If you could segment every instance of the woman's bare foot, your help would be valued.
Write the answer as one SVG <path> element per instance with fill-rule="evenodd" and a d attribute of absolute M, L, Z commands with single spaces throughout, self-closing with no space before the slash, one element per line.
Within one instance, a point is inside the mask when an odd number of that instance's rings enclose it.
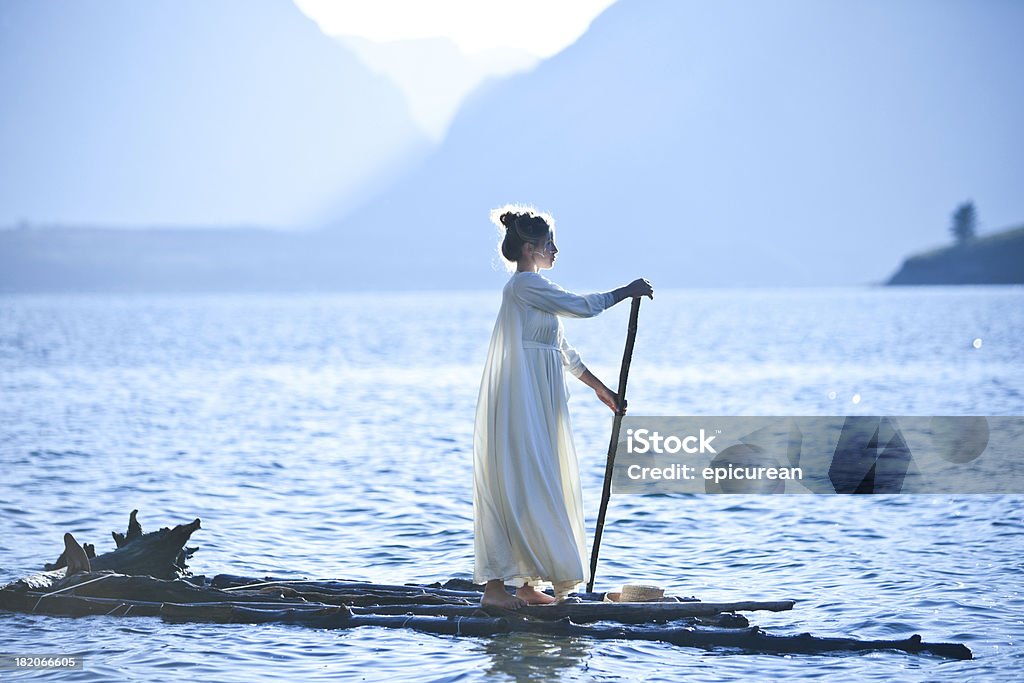
<path fill-rule="evenodd" d="M 540 604 L 550 604 L 556 602 L 556 598 L 545 593 L 537 591 L 534 587 L 527 584 L 517 589 L 516 596 L 531 605 Z"/>
<path fill-rule="evenodd" d="M 487 582 L 480 602 L 482 606 L 494 606 L 502 609 L 515 610 L 526 606 L 527 602 L 507 592 L 503 583 L 500 579 L 494 579 Z"/>

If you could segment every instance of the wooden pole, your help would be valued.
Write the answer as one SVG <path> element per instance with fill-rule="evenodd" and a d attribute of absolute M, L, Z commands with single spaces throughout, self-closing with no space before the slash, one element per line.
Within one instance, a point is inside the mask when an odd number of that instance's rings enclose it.
<path fill-rule="evenodd" d="M 610 441 L 603 486 L 602 498 L 598 515 L 590 564 L 590 576 L 587 586 L 587 592 L 593 592 L 600 545 L 607 508 L 610 496 L 615 454 L 622 420 L 626 407 L 625 395 L 629 369 L 637 330 L 638 316 L 641 298 L 636 296 L 632 301 L 626 342 L 620 371 L 618 391 L 618 407 L 615 413 Z"/>

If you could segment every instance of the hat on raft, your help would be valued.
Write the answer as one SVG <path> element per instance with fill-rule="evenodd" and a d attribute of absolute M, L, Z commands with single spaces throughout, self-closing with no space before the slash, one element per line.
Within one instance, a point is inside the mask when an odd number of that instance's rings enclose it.
<path fill-rule="evenodd" d="M 606 594 L 605 600 L 613 602 L 648 602 L 659 601 L 664 598 L 664 589 L 653 585 L 633 584 L 627 584 L 622 587 L 621 593 L 611 592 Z"/>

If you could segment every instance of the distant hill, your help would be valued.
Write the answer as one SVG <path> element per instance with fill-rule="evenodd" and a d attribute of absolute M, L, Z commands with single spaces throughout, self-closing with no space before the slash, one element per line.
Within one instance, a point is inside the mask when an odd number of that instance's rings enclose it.
<path fill-rule="evenodd" d="M 351 52 L 325 34 L 288 0 L 1 0 L 0 11 L 0 225 L 52 223 L 141 226 L 156 224 L 213 225 L 247 223 L 288 227 L 331 206 L 346 209 L 390 173 L 406 170 L 402 164 L 428 144 L 413 122 L 405 98 L 388 79 L 370 72 Z"/>
<path fill-rule="evenodd" d="M 792 0 L 782 3 L 739 1 L 621 0 L 601 14 L 576 43 L 525 74 L 495 82 L 472 95 L 455 118 L 443 144 L 418 168 L 374 201 L 328 227 L 334 244 L 362 255 L 345 270 L 352 281 L 387 287 L 490 287 L 504 277 L 491 266 L 497 234 L 487 221 L 489 209 L 513 200 L 535 204 L 557 217 L 562 256 L 554 276 L 569 286 L 605 286 L 643 274 L 662 287 L 685 286 L 857 284 L 882 281 L 962 196 L 969 194 L 995 218 L 1024 214 L 1024 153 L 1024 131 L 1017 116 L 1024 103 L 1024 42 L 1018 39 L 1024 16 L 1024 2 L 937 2 L 929 0 L 835 2 Z"/>
<path fill-rule="evenodd" d="M 337 289 L 337 256 L 312 249 L 309 240 L 301 234 L 246 227 L 221 228 L 209 227 L 179 228 L 121 229 L 79 227 L 46 227 L 8 230 L 0 230 L 0 292 L 250 292 Z"/>
<path fill-rule="evenodd" d="M 1024 284 L 1024 226 L 973 239 L 966 243 L 953 245 L 912 256 L 906 259 L 900 269 L 887 281 L 888 285 L 948 285 L 971 284 Z"/>

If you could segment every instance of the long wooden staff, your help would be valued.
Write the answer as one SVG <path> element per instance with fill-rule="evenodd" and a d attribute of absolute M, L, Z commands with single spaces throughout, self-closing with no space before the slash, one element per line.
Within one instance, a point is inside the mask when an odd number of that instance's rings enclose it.
<path fill-rule="evenodd" d="M 625 398 L 628 373 L 634 346 L 637 329 L 638 316 L 641 299 L 637 297 L 632 300 L 627 337 L 620 372 L 618 390 L 618 405 L 614 418 L 604 479 L 602 498 L 596 526 L 590 565 L 590 577 L 587 587 L 587 592 L 592 592 L 594 584 L 600 545 L 607 508 L 610 496 L 614 462 L 622 418 L 625 412 L 626 402 Z"/>

